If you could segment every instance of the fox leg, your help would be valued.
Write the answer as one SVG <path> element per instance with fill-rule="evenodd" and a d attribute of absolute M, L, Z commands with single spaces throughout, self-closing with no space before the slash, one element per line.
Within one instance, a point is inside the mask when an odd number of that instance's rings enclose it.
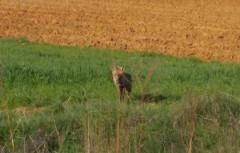
<path fill-rule="evenodd" d="M 121 102 L 124 101 L 124 96 L 125 92 L 124 88 L 121 88 L 120 86 L 120 100 Z"/>
<path fill-rule="evenodd" d="M 116 85 L 117 92 L 117 96 L 119 101 L 121 101 L 122 97 L 121 94 L 122 96 L 121 91 L 121 89 L 117 86 Z"/>
<path fill-rule="evenodd" d="M 129 102 L 131 97 L 130 96 L 130 92 L 126 90 L 127 100 Z"/>

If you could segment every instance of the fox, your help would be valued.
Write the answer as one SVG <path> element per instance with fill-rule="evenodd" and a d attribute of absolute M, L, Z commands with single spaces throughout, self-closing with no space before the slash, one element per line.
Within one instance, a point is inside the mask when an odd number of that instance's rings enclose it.
<path fill-rule="evenodd" d="M 131 91 L 132 89 L 132 76 L 128 73 L 126 73 L 123 67 L 119 66 L 113 66 L 112 69 L 112 76 L 113 82 L 115 85 L 119 96 L 119 100 L 122 101 L 124 100 L 125 96 L 126 94 L 129 101 Z"/>

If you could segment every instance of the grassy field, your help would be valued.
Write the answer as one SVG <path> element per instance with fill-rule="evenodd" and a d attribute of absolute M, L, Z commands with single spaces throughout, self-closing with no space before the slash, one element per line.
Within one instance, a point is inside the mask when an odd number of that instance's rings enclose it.
<path fill-rule="evenodd" d="M 124 153 L 130 152 L 143 153 L 198 153 L 202 152 L 235 153 L 240 150 L 240 77 L 240 64 L 224 64 L 217 62 L 206 63 L 196 59 L 172 57 L 153 53 L 126 52 L 89 48 L 67 47 L 31 43 L 25 40 L 0 39 L 0 62 L 1 66 L 0 85 L 0 146 L 1 152 L 56 152 L 76 153 L 83 152 L 109 153 L 118 151 Z M 130 103 L 118 104 L 115 88 L 111 79 L 111 69 L 112 65 L 121 65 L 125 67 L 126 71 L 132 74 L 134 81 Z"/>

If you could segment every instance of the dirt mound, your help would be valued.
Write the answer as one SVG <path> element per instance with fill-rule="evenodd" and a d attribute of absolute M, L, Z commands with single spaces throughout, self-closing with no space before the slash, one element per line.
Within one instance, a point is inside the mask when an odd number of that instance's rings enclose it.
<path fill-rule="evenodd" d="M 233 1 L 214 1 L 206 0 L 197 2 L 192 0 L 187 0 L 176 2 L 172 2 L 165 0 L 92 0 L 88 1 L 84 0 L 53 0 L 49 1 L 45 0 L 15 0 L 11 1 L 5 0 L 1 0 L 0 5 L 0 14 L 1 18 L 0 27 L 0 36 L 26 37 L 32 41 L 45 42 L 56 44 L 69 45 L 91 46 L 105 48 L 119 48 L 129 50 L 154 51 L 177 56 L 192 56 L 209 60 L 219 60 L 240 63 L 240 8 L 240 2 L 232 0 Z"/>

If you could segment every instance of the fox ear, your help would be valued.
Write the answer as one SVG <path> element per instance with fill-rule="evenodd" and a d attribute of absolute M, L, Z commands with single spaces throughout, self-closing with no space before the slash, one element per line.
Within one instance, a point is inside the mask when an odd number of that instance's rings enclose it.
<path fill-rule="evenodd" d="M 120 67 L 121 71 L 124 71 L 124 67 Z"/>

